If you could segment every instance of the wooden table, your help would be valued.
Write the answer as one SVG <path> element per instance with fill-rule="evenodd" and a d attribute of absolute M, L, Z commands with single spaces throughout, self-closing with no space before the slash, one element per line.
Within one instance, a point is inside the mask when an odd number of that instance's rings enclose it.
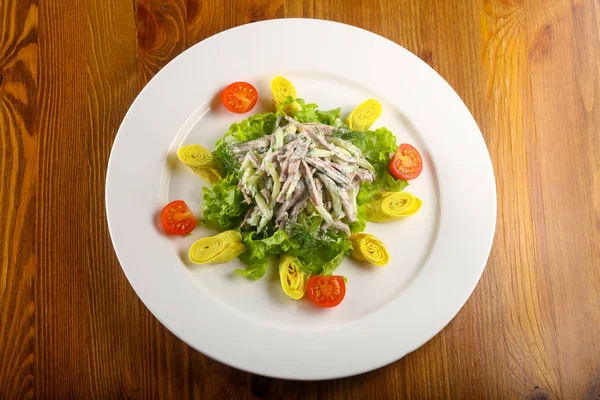
<path fill-rule="evenodd" d="M 403 398 L 458 399 L 600 399 L 600 2 L 592 0 L 381 1 L 193 0 L 0 0 L 0 399 L 40 398 L 269 399 L 380 399 Z M 123 116 L 142 87 L 172 58 L 200 40 L 238 24 L 279 17 L 312 17 L 344 22 L 374 31 L 406 47 L 431 65 L 455 88 L 477 120 L 491 153 L 498 187 L 498 221 L 494 246 L 485 273 L 470 300 L 448 327 L 421 348 L 396 363 L 364 375 L 335 381 L 302 383 L 258 377 L 226 367 L 191 349 L 166 330 L 144 307 L 128 283 L 113 252 L 105 221 L 104 200 L 105 171 L 112 143 Z"/>

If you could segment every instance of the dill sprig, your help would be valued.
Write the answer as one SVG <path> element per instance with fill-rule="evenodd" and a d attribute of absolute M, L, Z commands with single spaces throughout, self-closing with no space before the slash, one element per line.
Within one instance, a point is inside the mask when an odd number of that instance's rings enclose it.
<path fill-rule="evenodd" d="M 309 258 L 314 257 L 315 253 L 318 249 L 331 243 L 335 243 L 335 239 L 330 236 L 328 231 L 322 231 L 320 227 L 320 221 L 317 220 L 318 224 L 305 225 L 292 221 L 288 221 L 286 225 L 286 230 L 290 238 L 298 247 L 296 251 L 301 258 Z"/>
<path fill-rule="evenodd" d="M 221 169 L 225 176 L 235 173 L 240 169 L 241 165 L 233 153 L 233 152 L 229 144 L 221 144 L 212 152 L 213 156 L 219 161 Z"/>
<path fill-rule="evenodd" d="M 344 129 L 338 129 L 332 134 L 335 136 L 347 141 L 349 141 L 358 147 L 362 149 L 367 148 L 369 140 L 367 136 L 363 132 L 355 131 Z"/>
<path fill-rule="evenodd" d="M 300 253 L 308 254 L 312 252 L 318 248 L 320 244 L 317 236 L 314 230 L 295 222 L 289 221 L 287 225 L 289 231 L 289 235 L 292 240 L 299 246 L 298 251 Z"/>

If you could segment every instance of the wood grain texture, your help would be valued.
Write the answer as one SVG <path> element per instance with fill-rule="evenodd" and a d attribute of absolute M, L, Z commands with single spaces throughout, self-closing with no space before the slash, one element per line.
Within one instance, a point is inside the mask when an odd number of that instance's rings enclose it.
<path fill-rule="evenodd" d="M 0 399 L 27 398 L 295 399 L 600 399 L 600 4 L 593 0 L 439 0 L 433 1 L 269 0 L 88 0 L 80 3 L 64 0 L 0 0 L 0 319 Z M 494 165 L 498 192 L 498 219 L 495 240 L 488 265 L 471 299 L 447 327 L 424 346 L 396 363 L 357 377 L 323 382 L 298 382 L 269 379 L 229 368 L 200 354 L 175 337 L 152 316 L 132 291 L 113 253 L 104 214 L 104 181 L 111 145 L 122 118 L 140 89 L 167 63 L 190 46 L 218 32 L 245 23 L 284 17 L 319 18 L 348 23 L 376 32 L 408 48 L 440 73 L 460 95 L 482 129 Z"/>
<path fill-rule="evenodd" d="M 39 83 L 37 102 L 38 119 L 35 130 L 39 138 L 37 190 L 37 225 L 35 234 L 37 258 L 36 272 L 36 300 L 35 307 L 37 331 L 36 365 L 37 369 L 36 392 L 51 393 L 58 398 L 86 396 L 91 386 L 86 352 L 90 345 L 90 334 L 87 322 L 91 316 L 88 299 L 86 293 L 89 281 L 86 272 L 86 252 L 73 250 L 87 247 L 87 234 L 81 230 L 91 205 L 86 188 L 84 150 L 86 146 L 87 114 L 86 97 L 86 59 L 87 11 L 82 3 L 46 2 L 40 2 L 39 19 Z"/>
<path fill-rule="evenodd" d="M 184 0 L 135 0 L 137 35 L 139 50 L 138 54 L 139 66 L 139 83 L 141 88 L 165 65 L 185 49 L 186 39 L 186 8 Z"/>
<path fill-rule="evenodd" d="M 37 118 L 36 98 L 38 87 L 38 6 L 36 1 L 25 1 L 17 3 L 0 3 L 0 210 L 0 311 L 0 391 L 0 397 L 13 398 L 34 398 L 37 376 L 35 358 L 36 348 L 35 297 L 36 267 L 37 263 L 34 238 L 36 230 L 36 194 L 38 138 L 34 131 Z"/>
<path fill-rule="evenodd" d="M 544 211 L 535 221 L 538 240 L 537 250 L 544 265 L 545 280 L 551 285 L 549 289 L 554 321 L 554 351 L 558 360 L 557 371 L 569 397 L 596 399 L 600 394 L 600 341 L 596 336 L 600 322 L 600 234 L 600 214 L 595 204 L 600 187 L 597 177 L 600 170 L 600 49 L 599 30 L 600 12 L 598 2 L 566 2 L 542 3 L 538 1 L 525 1 L 529 24 L 527 28 L 528 56 L 531 73 L 535 135 L 530 136 L 532 149 L 539 157 L 538 168 L 530 171 L 538 183 L 534 190 L 537 209 Z M 572 165 L 570 174 L 562 165 Z"/>
<path fill-rule="evenodd" d="M 86 351 L 91 398 L 125 398 L 138 397 L 140 388 L 140 365 L 142 358 L 140 339 L 141 330 L 139 313 L 142 306 L 133 292 L 113 255 L 104 210 L 100 207 L 91 207 L 86 213 L 86 261 L 85 266 L 88 283 L 86 294 L 91 312 L 86 321 L 90 334 L 90 345 Z M 84 153 L 86 169 L 85 180 L 86 196 L 92 204 L 103 204 L 105 195 L 104 187 L 106 167 L 116 130 L 138 92 L 138 51 L 133 3 L 116 0 L 88 1 L 87 22 L 87 83 L 87 127 L 84 133 L 86 140 Z M 122 303 L 127 303 L 129 307 L 124 308 Z M 128 321 L 125 328 L 122 321 Z"/>

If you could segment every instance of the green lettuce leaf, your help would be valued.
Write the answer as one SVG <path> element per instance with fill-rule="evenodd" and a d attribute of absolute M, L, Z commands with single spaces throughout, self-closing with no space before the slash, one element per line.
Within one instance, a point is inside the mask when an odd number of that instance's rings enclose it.
<path fill-rule="evenodd" d="M 341 263 L 343 259 L 346 255 L 347 254 L 347 250 L 351 249 L 351 244 L 350 247 L 341 251 L 341 252 L 323 265 L 321 275 L 332 275 L 333 273 Z"/>
<path fill-rule="evenodd" d="M 403 180 L 399 180 L 393 177 L 388 171 L 387 167 L 382 171 L 376 167 L 376 178 L 374 182 L 366 183 L 361 184 L 357 199 L 357 204 L 360 205 L 376 200 L 379 195 L 383 192 L 398 192 L 403 190 L 408 186 L 408 182 Z"/>
<path fill-rule="evenodd" d="M 367 214 L 365 210 L 360 207 L 358 208 L 357 217 L 358 221 L 349 224 L 350 229 L 352 234 L 363 232 L 366 228 L 366 227 L 368 220 Z"/>
<path fill-rule="evenodd" d="M 226 230 L 239 227 L 248 209 L 248 205 L 244 201 L 243 196 L 237 185 L 239 181 L 234 173 L 220 180 L 210 188 L 203 187 L 202 222 L 208 225 L 215 225 L 223 230 Z"/>
<path fill-rule="evenodd" d="M 372 163 L 383 163 L 387 166 L 391 156 L 397 149 L 397 140 L 395 136 L 391 131 L 384 127 L 375 130 L 365 132 L 365 136 L 368 138 L 368 142 L 365 148 L 361 148 L 365 157 Z"/>
<path fill-rule="evenodd" d="M 391 157 L 397 148 L 397 140 L 394 134 L 386 128 L 383 127 L 376 130 L 365 132 L 366 141 L 356 134 L 356 139 L 349 138 L 353 143 L 362 150 L 365 157 L 374 166 L 375 170 L 376 178 L 374 182 L 362 184 L 357 199 L 358 206 L 374 200 L 381 192 L 390 191 L 402 191 L 408 184 L 408 182 L 394 178 L 389 172 L 388 167 Z"/>
<path fill-rule="evenodd" d="M 293 116 L 297 121 L 305 123 L 316 122 L 320 122 L 316 111 L 318 107 L 317 104 L 313 103 L 306 104 L 304 100 L 300 98 L 297 98 L 296 101 L 300 106 L 300 110 L 296 111 Z"/>
<path fill-rule="evenodd" d="M 233 123 L 224 137 L 217 142 L 216 147 L 217 149 L 223 144 L 232 141 L 246 141 L 256 139 L 269 134 L 273 133 L 277 117 L 277 113 L 266 113 L 264 114 L 257 114 L 246 119 L 238 123 Z"/>
<path fill-rule="evenodd" d="M 235 269 L 233 272 L 241 276 L 243 276 L 253 280 L 257 280 L 262 278 L 265 274 L 268 268 L 269 264 L 269 258 L 257 259 L 259 258 L 251 259 L 246 259 L 241 256 L 247 253 L 243 253 L 239 258 L 247 264 L 246 269 Z"/>
<path fill-rule="evenodd" d="M 322 111 L 316 110 L 317 117 L 319 122 L 323 124 L 339 127 L 343 124 L 340 118 L 341 108 L 337 108 L 332 110 L 326 111 Z"/>
<path fill-rule="evenodd" d="M 283 230 L 276 231 L 273 235 L 263 238 L 257 232 L 242 232 L 243 243 L 248 249 L 238 257 L 247 265 L 246 269 L 239 269 L 233 270 L 236 274 L 256 280 L 262 278 L 268 269 L 270 257 L 287 252 L 292 254 L 298 258 L 302 271 L 310 275 L 331 275 L 340 264 L 344 256 L 348 254 L 352 247 L 351 243 L 344 234 L 334 230 L 324 231 L 320 230 L 321 217 L 309 217 L 304 220 L 302 224 L 295 225 L 290 236 Z"/>
<path fill-rule="evenodd" d="M 340 118 L 341 108 L 339 108 L 327 111 L 319 111 L 317 104 L 313 103 L 306 104 L 304 100 L 298 97 L 295 101 L 300 105 L 300 109 L 294 113 L 294 119 L 300 122 L 307 123 L 320 123 L 335 126 L 341 126 L 342 122 Z"/>
<path fill-rule="evenodd" d="M 255 232 L 242 232 L 242 242 L 248 249 L 238 257 L 248 265 L 245 270 L 237 269 L 233 271 L 237 274 L 248 277 L 255 280 L 263 277 L 267 270 L 269 255 L 280 254 L 289 250 L 291 246 L 288 236 L 285 231 L 279 230 L 271 236 L 261 239 L 256 238 L 260 235 Z"/>

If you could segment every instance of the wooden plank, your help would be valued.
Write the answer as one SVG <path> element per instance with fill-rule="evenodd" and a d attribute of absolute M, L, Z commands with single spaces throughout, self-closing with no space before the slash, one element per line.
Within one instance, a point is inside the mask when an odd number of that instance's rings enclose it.
<path fill-rule="evenodd" d="M 137 68 L 137 43 L 133 3 L 116 0 L 89 0 L 87 11 L 87 77 L 85 155 L 87 167 L 85 177 L 86 196 L 91 202 L 83 224 L 87 227 L 86 250 L 87 297 L 90 309 L 88 319 L 90 345 L 87 350 L 88 372 L 91 383 L 91 392 L 94 397 L 131 398 L 139 395 L 141 357 L 139 313 L 148 313 L 133 291 L 120 267 L 113 250 L 107 226 L 104 205 L 106 168 L 115 135 L 128 108 L 138 93 Z"/>
<path fill-rule="evenodd" d="M 532 137 L 530 145 L 536 152 L 539 166 L 533 173 L 532 191 L 537 208 L 541 211 L 536 217 L 537 250 L 545 273 L 543 278 L 552 294 L 554 349 L 558 357 L 559 373 L 564 398 L 596 399 L 600 394 L 600 340 L 598 336 L 600 324 L 600 269 L 600 119 L 600 12 L 598 1 L 563 1 L 547 2 L 528 0 L 524 2 L 527 19 L 527 40 L 536 135 Z"/>
<path fill-rule="evenodd" d="M 304 0 L 300 1 L 286 0 L 283 5 L 284 11 L 284 16 L 287 18 L 315 18 L 315 0 Z"/>
<path fill-rule="evenodd" d="M 92 344 L 89 335 L 90 304 L 87 296 L 88 282 L 86 249 L 89 244 L 86 223 L 91 205 L 87 195 L 87 183 L 85 170 L 89 168 L 85 152 L 87 137 L 86 73 L 87 55 L 87 10 L 84 3 L 68 4 L 62 1 L 41 1 L 39 12 L 39 59 L 38 118 L 35 133 L 39 138 L 37 220 L 35 236 L 38 262 L 36 273 L 37 282 L 35 307 L 37 331 L 36 337 L 38 354 L 36 361 L 38 376 L 36 388 L 38 395 L 51 398 L 88 398 L 91 394 L 91 379 L 88 372 L 89 364 L 85 354 Z"/>
<path fill-rule="evenodd" d="M 34 127 L 38 115 L 36 105 L 38 85 L 38 5 L 36 1 L 4 1 L 0 2 L 0 211 L 0 294 L 0 398 L 34 398 L 37 373 L 35 363 L 36 356 L 35 291 L 37 261 L 34 237 L 36 229 L 36 208 L 37 157 L 39 140 Z"/>
<path fill-rule="evenodd" d="M 552 309 L 547 288 L 541 282 L 544 272 L 540 265 L 535 247 L 536 240 L 534 223 L 535 213 L 531 192 L 530 169 L 539 168 L 534 162 L 532 149 L 528 145 L 528 138 L 534 129 L 525 29 L 526 21 L 522 4 L 514 2 L 491 1 L 484 3 L 477 11 L 482 39 L 480 43 L 481 69 L 468 67 L 478 65 L 472 58 L 468 64 L 453 58 L 462 53 L 458 47 L 449 50 L 444 65 L 454 70 L 452 75 L 459 78 L 460 82 L 450 82 L 456 89 L 467 88 L 465 99 L 472 105 L 491 153 L 496 175 L 498 199 L 498 216 L 495 242 L 487 268 L 479 287 L 465 309 L 471 312 L 469 319 L 455 318 L 452 329 L 447 332 L 447 338 L 455 342 L 457 347 L 470 352 L 466 357 L 451 357 L 449 369 L 455 374 L 450 381 L 458 399 L 467 396 L 488 396 L 502 398 L 544 395 L 555 398 L 561 397 L 557 371 L 557 360 L 553 350 Z M 470 49 L 463 54 L 477 55 L 477 49 Z M 449 40 L 445 44 L 455 45 L 457 41 Z M 479 88 L 468 82 L 479 82 Z"/>
<path fill-rule="evenodd" d="M 135 317 L 126 328 L 116 316 L 136 316 L 138 304 L 117 263 L 108 237 L 103 201 L 106 164 L 114 136 L 124 114 L 137 92 L 137 82 L 134 78 L 137 67 L 133 6 L 127 2 L 84 2 L 85 7 L 76 7 L 58 2 L 43 3 L 40 12 L 45 23 L 40 31 L 40 48 L 41 72 L 38 133 L 40 137 L 39 228 L 36 233 L 40 254 L 39 281 L 36 307 L 39 317 L 38 395 L 49 398 L 88 397 L 110 394 L 116 396 L 135 394 L 139 387 L 131 353 L 137 339 Z M 128 26 L 119 19 L 129 19 Z"/>

